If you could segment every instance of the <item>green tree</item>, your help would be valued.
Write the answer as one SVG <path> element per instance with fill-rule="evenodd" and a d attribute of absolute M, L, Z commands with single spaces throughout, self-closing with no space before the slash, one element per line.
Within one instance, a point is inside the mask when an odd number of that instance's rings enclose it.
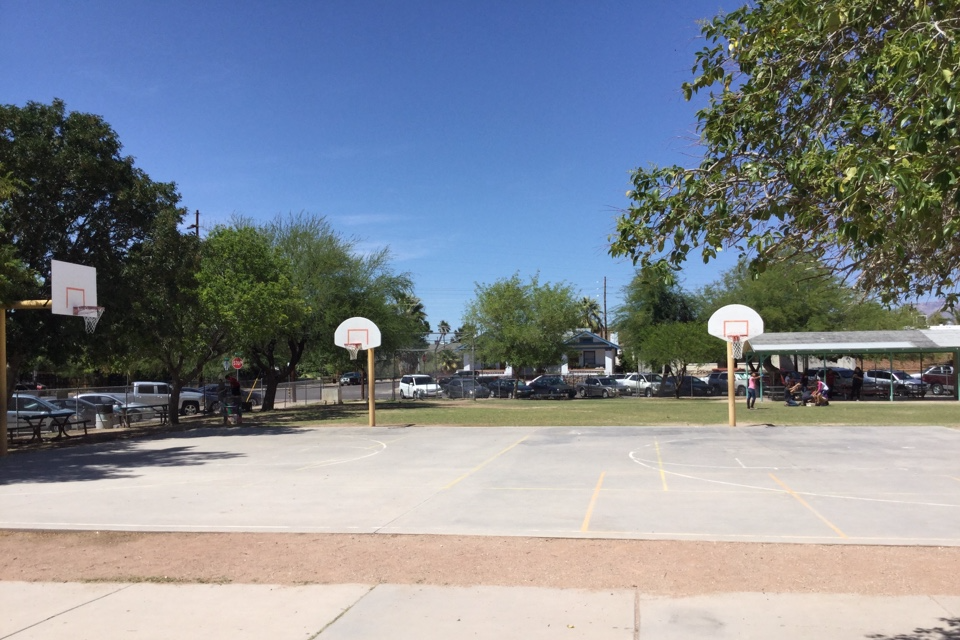
<path fill-rule="evenodd" d="M 225 345 L 229 352 L 245 355 L 263 376 L 264 384 L 263 410 L 272 409 L 280 377 L 275 356 L 278 344 L 285 347 L 287 336 L 300 334 L 310 307 L 293 281 L 291 264 L 262 229 L 237 218 L 231 226 L 218 226 L 206 239 L 200 275 L 200 299 L 205 307 L 214 311 L 227 335 Z"/>
<path fill-rule="evenodd" d="M 116 321 L 117 334 L 120 339 L 117 351 L 122 354 L 114 361 L 128 371 L 138 365 L 156 366 L 170 379 L 172 390 L 169 409 L 172 423 L 178 423 L 179 390 L 188 382 L 197 378 L 209 362 L 222 354 L 229 334 L 229 322 L 224 321 L 216 309 L 205 305 L 201 291 L 202 241 L 193 234 L 183 234 L 178 230 L 184 211 L 170 208 L 158 217 L 149 238 L 135 248 L 124 265 L 124 278 L 139 283 L 143 294 L 131 300 L 129 311 Z"/>
<path fill-rule="evenodd" d="M 703 288 L 700 294 L 705 318 L 726 304 L 743 304 L 754 309 L 764 319 L 765 332 L 805 332 L 901 329 L 916 322 L 915 314 L 899 310 L 892 311 L 846 287 L 840 279 L 812 257 L 796 256 L 790 262 L 774 264 L 760 275 L 752 273 L 745 259 L 723 274 L 719 281 Z"/>
<path fill-rule="evenodd" d="M 461 358 L 451 349 L 441 349 L 437 355 L 437 365 L 440 370 L 446 372 L 456 371 L 461 366 L 462 362 Z"/>
<path fill-rule="evenodd" d="M 579 324 L 594 333 L 601 334 L 603 326 L 602 310 L 598 301 L 592 298 L 584 296 L 579 300 L 578 304 L 580 316 Z"/>
<path fill-rule="evenodd" d="M 476 285 L 476 299 L 467 307 L 466 322 L 474 331 L 463 339 L 468 343 L 475 339 L 478 356 L 487 362 L 509 363 L 518 371 L 524 367 L 540 367 L 559 363 L 565 353 L 564 341 L 577 326 L 580 318 L 578 303 L 570 286 L 564 283 L 554 284 L 540 284 L 538 276 L 534 276 L 525 284 L 516 273 L 511 278 L 502 279 L 490 285 Z"/>
<path fill-rule="evenodd" d="M 614 311 L 614 321 L 618 331 L 620 344 L 623 349 L 625 365 L 632 370 L 638 366 L 638 360 L 656 365 L 666 363 L 652 357 L 646 347 L 650 339 L 650 332 L 656 326 L 667 323 L 680 323 L 691 322 L 697 318 L 696 302 L 693 297 L 685 292 L 676 283 L 660 278 L 651 268 L 638 270 L 630 282 L 623 290 L 623 304 Z"/>
<path fill-rule="evenodd" d="M 441 320 L 438 326 L 437 331 L 439 335 L 439 342 L 444 342 L 445 337 L 451 332 L 451 328 L 449 324 L 445 320 Z"/>
<path fill-rule="evenodd" d="M 425 314 L 411 313 L 412 283 L 407 274 L 396 273 L 392 268 L 388 249 L 358 256 L 355 241 L 346 239 L 336 232 L 324 217 L 305 213 L 279 217 L 265 227 L 265 232 L 291 267 L 292 285 L 303 296 L 308 312 L 300 327 L 280 336 L 272 349 L 257 355 L 257 364 L 264 370 L 275 370 L 279 379 L 284 379 L 294 372 L 302 360 L 335 375 L 363 364 L 350 361 L 345 350 L 333 344 L 333 332 L 342 321 L 353 316 L 367 317 L 380 328 L 383 342 L 377 353 L 385 354 L 422 339 L 425 331 Z M 267 403 L 270 390 L 264 397 L 264 409 L 273 407 Z"/>
<path fill-rule="evenodd" d="M 709 103 L 696 114 L 704 156 L 697 167 L 653 167 L 633 173 L 632 205 L 620 218 L 610 253 L 677 270 L 695 250 L 708 262 L 721 248 L 738 247 L 758 273 L 776 262 L 806 254 L 824 263 L 831 272 L 848 276 L 861 291 L 875 292 L 884 303 L 910 296 L 934 295 L 958 303 L 957 277 L 960 272 L 960 189 L 960 117 L 960 5 L 958 1 L 770 0 L 749 4 L 702 26 L 707 45 L 696 55 L 693 80 L 683 86 L 687 98 L 706 91 Z"/>
<path fill-rule="evenodd" d="M 122 146 L 114 130 L 100 116 L 66 111 L 63 101 L 55 100 L 49 105 L 32 102 L 23 107 L 0 104 L 0 161 L 4 195 L 0 200 L 0 246 L 12 246 L 15 252 L 5 262 L 21 273 L 11 291 L 3 293 L 13 299 L 50 298 L 50 258 L 96 267 L 99 303 L 108 308 L 93 337 L 83 334 L 83 323 L 47 313 L 31 312 L 12 314 L 8 326 L 8 360 L 13 380 L 26 361 L 43 356 L 55 366 L 82 359 L 84 352 L 101 364 L 111 358 L 120 343 L 116 329 L 138 297 L 152 294 L 141 282 L 127 278 L 123 267 L 132 251 L 147 240 L 157 216 L 176 207 L 180 197 L 172 183 L 156 183 L 134 165 L 133 157 L 121 155 Z"/>
<path fill-rule="evenodd" d="M 646 352 L 646 356 L 649 360 L 669 365 L 673 374 L 680 377 L 685 376 L 690 363 L 714 362 L 725 357 L 726 348 L 723 342 L 708 334 L 706 324 L 698 322 L 671 322 L 656 325 L 650 329 Z M 676 395 L 680 398 L 680 389 L 678 383 Z"/>

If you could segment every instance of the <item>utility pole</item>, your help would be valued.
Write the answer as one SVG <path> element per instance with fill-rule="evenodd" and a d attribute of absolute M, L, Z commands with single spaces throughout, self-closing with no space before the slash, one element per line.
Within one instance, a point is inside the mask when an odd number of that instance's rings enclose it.
<path fill-rule="evenodd" d="M 200 214 L 199 210 L 195 210 L 195 223 L 186 227 L 188 229 L 194 229 L 197 237 L 199 238 L 200 234 L 200 230 L 199 221 Z"/>
<path fill-rule="evenodd" d="M 603 337 L 605 340 L 609 340 L 609 335 L 607 319 L 607 278 L 608 277 L 604 276 L 603 285 Z"/>

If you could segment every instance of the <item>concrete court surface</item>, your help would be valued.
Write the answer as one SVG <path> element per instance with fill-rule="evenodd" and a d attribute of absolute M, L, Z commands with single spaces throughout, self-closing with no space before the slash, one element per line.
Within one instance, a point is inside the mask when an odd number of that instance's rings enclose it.
<path fill-rule="evenodd" d="M 146 640 L 257 640 L 381 638 L 395 640 L 445 640 L 461 638 L 534 640 L 560 638 L 575 640 L 683 640 L 741 638 L 771 639 L 888 640 L 955 638 L 960 628 L 960 597 L 868 597 L 843 595 L 733 594 L 679 598 L 647 598 L 631 590 L 594 591 L 504 587 L 448 587 L 413 585 L 312 585 L 308 586 L 6 583 L 0 583 L 0 639 L 33 640 L 100 640 L 118 638 Z"/>
<path fill-rule="evenodd" d="M 960 432 L 943 428 L 726 428 L 356 428 L 284 429 L 234 427 L 205 429 L 144 439 L 16 454 L 0 461 L 0 528 L 201 531 L 280 531 L 453 534 L 880 544 L 960 545 Z M 635 591 L 409 585 L 312 585 L 308 586 L 0 583 L 0 640 L 111 638 L 300 638 L 341 639 L 556 638 L 672 640 L 706 638 L 947 639 L 960 635 L 960 598 L 921 594 L 909 597 L 740 593 L 656 599 Z"/>
<path fill-rule="evenodd" d="M 284 428 L 236 427 L 203 429 L 148 438 L 16 454 L 0 461 L 0 528 L 109 530 L 391 533 L 921 545 L 960 546 L 960 431 L 943 428 L 764 427 L 638 428 Z"/>

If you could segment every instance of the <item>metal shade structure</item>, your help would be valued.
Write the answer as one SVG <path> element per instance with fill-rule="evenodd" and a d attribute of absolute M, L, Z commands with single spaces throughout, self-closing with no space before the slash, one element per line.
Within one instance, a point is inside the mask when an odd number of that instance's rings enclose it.
<path fill-rule="evenodd" d="M 960 361 L 960 325 L 943 325 L 934 328 L 872 331 L 799 332 L 765 333 L 748 341 L 743 352 L 763 357 L 769 355 L 817 356 L 823 358 L 830 356 L 847 356 L 882 355 L 891 358 L 891 370 L 893 355 L 902 354 L 952 353 L 955 367 Z M 960 399 L 960 385 L 954 384 L 953 399 Z"/>
<path fill-rule="evenodd" d="M 956 352 L 960 351 L 960 326 L 949 325 L 942 328 L 905 330 L 765 333 L 749 340 L 744 352 L 757 354 L 838 355 Z"/>

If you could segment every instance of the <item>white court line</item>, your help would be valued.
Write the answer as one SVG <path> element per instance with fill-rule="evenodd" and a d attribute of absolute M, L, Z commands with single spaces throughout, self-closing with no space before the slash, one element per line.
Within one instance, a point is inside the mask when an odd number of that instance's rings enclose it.
<path fill-rule="evenodd" d="M 712 479 L 689 475 L 658 468 L 635 456 L 635 452 L 630 452 L 629 457 L 634 462 L 657 473 L 663 472 L 678 477 L 703 482 L 748 489 L 785 494 L 789 493 L 782 489 L 738 483 Z M 960 504 L 936 503 L 861 497 L 810 492 L 794 491 L 794 494 L 813 497 L 870 502 L 910 505 L 952 508 L 960 508 Z"/>

